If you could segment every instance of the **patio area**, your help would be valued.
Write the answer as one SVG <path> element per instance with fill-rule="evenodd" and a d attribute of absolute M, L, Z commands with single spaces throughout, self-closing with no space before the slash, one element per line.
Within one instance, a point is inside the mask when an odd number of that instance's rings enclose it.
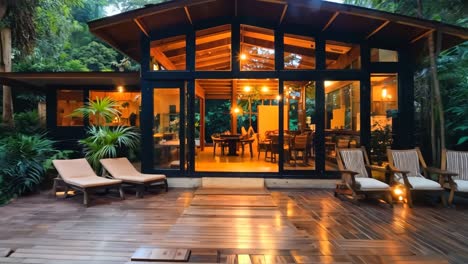
<path fill-rule="evenodd" d="M 460 201 L 456 208 L 442 208 L 438 205 L 425 204 L 421 198 L 412 210 L 399 203 L 393 209 L 375 200 L 363 201 L 360 206 L 333 197 L 332 190 L 311 189 L 291 190 L 215 190 L 172 189 L 167 193 L 149 194 L 143 199 L 136 199 L 130 193 L 124 201 L 108 196 L 95 196 L 90 208 L 84 208 L 81 204 L 81 194 L 67 199 L 56 199 L 44 194 L 22 198 L 1 209 L 0 222 L 0 254 L 9 248 L 15 250 L 8 257 L 0 256 L 0 263 L 146 263 L 139 261 L 131 261 L 131 256 L 137 248 L 144 247 L 191 250 L 189 263 L 448 263 L 468 263 L 468 203 Z"/>

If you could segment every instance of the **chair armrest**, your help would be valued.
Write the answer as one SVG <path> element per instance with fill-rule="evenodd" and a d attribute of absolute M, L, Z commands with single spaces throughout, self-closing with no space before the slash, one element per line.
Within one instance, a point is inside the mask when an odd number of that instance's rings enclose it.
<path fill-rule="evenodd" d="M 357 172 L 348 170 L 339 170 L 338 172 L 342 174 L 350 174 L 348 175 L 354 176 L 360 173 Z"/>
<path fill-rule="evenodd" d="M 339 170 L 338 173 L 339 171 L 342 175 L 342 179 L 349 184 L 352 189 L 356 189 L 361 187 L 356 183 L 355 176 L 356 175 L 360 173 L 348 170 Z M 346 180 L 346 175 L 349 175 L 350 182 Z"/>
<path fill-rule="evenodd" d="M 371 165 L 365 165 L 365 167 L 371 170 L 382 172 L 391 172 L 391 169 L 389 168 L 383 167 L 379 167 Z"/>
<path fill-rule="evenodd" d="M 424 169 L 429 173 L 431 173 L 438 174 L 444 176 L 457 176 L 458 174 L 459 173 L 449 172 L 451 171 L 442 170 L 438 168 L 432 167 L 428 167 Z"/>

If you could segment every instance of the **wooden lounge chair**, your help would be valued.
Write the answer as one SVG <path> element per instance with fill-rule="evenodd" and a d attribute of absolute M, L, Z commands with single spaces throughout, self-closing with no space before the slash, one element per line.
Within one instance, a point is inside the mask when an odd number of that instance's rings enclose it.
<path fill-rule="evenodd" d="M 400 150 L 394 150 L 387 147 L 387 154 L 390 166 L 394 173 L 394 180 L 399 183 L 405 186 L 406 197 L 409 207 L 413 206 L 413 201 L 412 193 L 417 192 L 421 192 L 438 193 L 442 200 L 443 205 L 446 205 L 443 186 L 438 182 L 425 178 L 430 176 L 430 173 L 435 173 L 440 174 L 438 169 L 428 168 L 423 158 L 419 148 Z M 424 173 L 424 177 L 421 173 L 421 167 Z"/>
<path fill-rule="evenodd" d="M 468 152 L 464 151 L 455 151 L 443 149 L 441 159 L 441 173 L 444 178 L 444 188 L 447 184 L 450 189 L 450 193 L 448 202 L 451 206 L 454 198 L 455 192 L 461 192 L 468 193 Z"/>
<path fill-rule="evenodd" d="M 358 200 L 359 196 L 365 195 L 378 196 L 383 196 L 384 198 L 391 207 L 393 206 L 391 191 L 391 187 L 386 183 L 373 178 L 372 175 L 372 171 L 376 171 L 389 172 L 384 168 L 371 166 L 366 152 L 364 147 L 360 148 L 349 148 L 343 149 L 337 148 L 336 150 L 338 167 L 342 173 L 342 183 L 337 185 L 335 192 L 335 196 L 341 193 L 346 194 L 351 194 L 354 201 Z M 346 186 L 348 188 L 342 188 Z"/>
<path fill-rule="evenodd" d="M 104 174 L 108 173 L 111 177 L 120 180 L 126 184 L 135 185 L 137 189 L 136 196 L 140 198 L 144 196 L 144 189 L 157 183 L 160 185 L 162 183 L 167 193 L 168 190 L 168 185 L 167 180 L 165 175 L 159 174 L 144 174 L 137 171 L 127 158 L 113 158 L 109 159 L 101 159 L 100 161 L 102 165 L 104 170 Z"/>
<path fill-rule="evenodd" d="M 56 188 L 57 180 L 65 182 L 65 198 L 67 197 L 69 188 L 71 188 L 83 192 L 84 196 L 83 204 L 87 206 L 89 202 L 89 193 L 94 190 L 98 189 L 119 188 L 120 198 L 125 199 L 121 185 L 122 181 L 115 179 L 109 179 L 97 176 L 85 158 L 81 159 L 53 160 L 53 164 L 58 173 L 58 178 L 54 182 L 53 192 L 56 193 Z"/>

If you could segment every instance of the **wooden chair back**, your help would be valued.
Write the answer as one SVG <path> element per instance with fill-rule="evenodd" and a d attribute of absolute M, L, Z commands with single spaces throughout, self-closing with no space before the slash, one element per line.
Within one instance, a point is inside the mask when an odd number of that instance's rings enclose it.
<path fill-rule="evenodd" d="M 359 173 L 354 177 L 368 177 L 370 176 L 365 166 L 370 164 L 365 148 L 361 147 L 362 148 L 346 148 L 342 149 L 337 147 L 337 160 L 338 166 L 340 170 L 344 170 L 353 171 Z"/>
<path fill-rule="evenodd" d="M 419 148 L 400 150 L 396 150 L 387 148 L 387 154 L 390 166 L 394 169 L 402 171 L 409 171 L 408 176 L 424 177 L 421 174 L 421 166 L 423 170 L 427 167 Z M 395 173 L 396 178 L 400 178 L 403 176 L 399 173 Z"/>
<path fill-rule="evenodd" d="M 452 177 L 455 179 L 465 180 L 468 181 L 468 152 L 464 151 L 457 151 L 442 149 L 441 165 L 441 169 L 456 173 L 459 175 Z"/>

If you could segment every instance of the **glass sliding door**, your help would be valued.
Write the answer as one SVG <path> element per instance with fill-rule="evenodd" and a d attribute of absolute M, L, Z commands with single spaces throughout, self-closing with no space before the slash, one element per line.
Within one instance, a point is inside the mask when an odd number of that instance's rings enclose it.
<path fill-rule="evenodd" d="M 186 133 L 182 130 L 186 127 L 184 122 L 185 118 L 185 108 L 186 108 L 181 96 L 181 88 L 154 88 L 153 93 L 153 127 L 152 131 L 153 137 L 153 167 L 157 170 L 179 170 L 185 166 L 181 167 L 182 161 L 182 154 L 185 150 L 187 148 L 181 144 L 185 144 L 186 140 L 180 140 Z"/>
<path fill-rule="evenodd" d="M 326 170 L 333 170 L 337 169 L 336 162 L 336 152 L 337 148 L 352 148 L 360 146 L 361 115 L 360 108 L 360 81 L 338 81 L 328 80 L 324 82 L 325 94 L 325 132 L 324 130 Z"/>
<path fill-rule="evenodd" d="M 284 92 L 283 96 L 284 102 L 284 119 L 285 123 L 284 130 L 284 170 L 315 170 L 315 158 L 314 143 L 316 116 L 315 117 L 316 101 L 316 89 L 314 81 L 284 81 Z"/>

